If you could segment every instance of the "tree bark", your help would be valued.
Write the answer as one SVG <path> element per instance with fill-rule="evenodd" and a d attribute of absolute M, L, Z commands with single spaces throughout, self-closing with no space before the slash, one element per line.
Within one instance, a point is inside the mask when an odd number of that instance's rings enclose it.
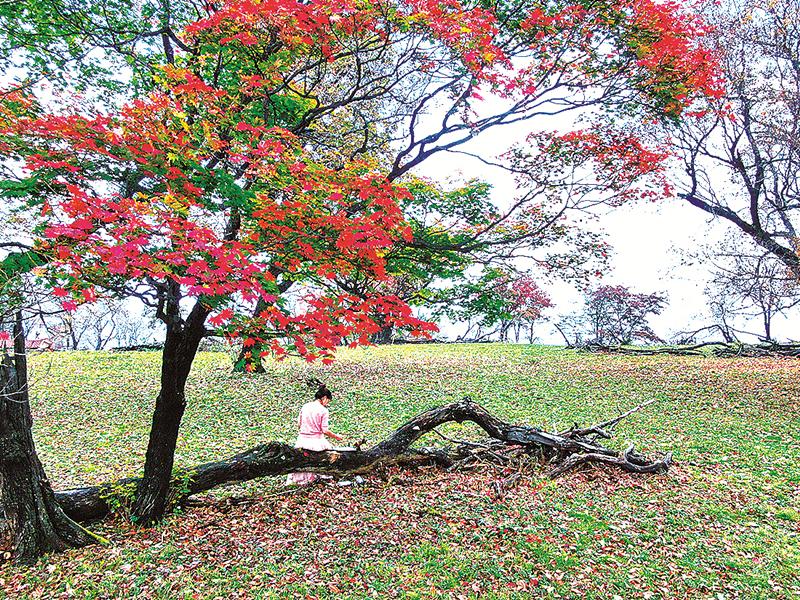
<path fill-rule="evenodd" d="M 607 463 L 632 472 L 664 472 L 671 464 L 671 454 L 653 460 L 634 453 L 632 448 L 623 455 L 596 442 L 596 437 L 609 437 L 608 430 L 622 419 L 645 405 L 636 408 L 615 419 L 584 429 L 575 429 L 558 434 L 549 433 L 531 426 L 509 424 L 493 416 L 481 406 L 466 398 L 462 401 L 430 409 L 408 421 L 385 440 L 367 450 L 327 451 L 318 452 L 294 448 L 284 443 L 272 442 L 258 446 L 224 460 L 199 465 L 186 472 L 186 477 L 176 485 L 172 495 L 179 500 L 229 482 L 245 481 L 266 476 L 277 476 L 296 471 L 333 473 L 364 472 L 383 464 L 431 462 L 448 465 L 463 456 L 459 450 L 455 454 L 429 449 L 413 450 L 409 447 L 425 434 L 448 422 L 473 421 L 495 440 L 539 454 L 552 465 L 551 475 L 557 476 L 587 463 Z M 57 499 L 66 512 L 76 520 L 102 519 L 110 510 L 107 500 L 118 489 L 139 483 L 137 479 L 126 479 L 119 482 L 58 492 Z M 572 456 L 587 456 L 573 464 L 568 462 Z"/>
<path fill-rule="evenodd" d="M 160 520 L 169 509 L 175 450 L 181 421 L 186 407 L 185 386 L 200 344 L 206 333 L 205 323 L 211 311 L 210 305 L 205 297 L 197 298 L 192 309 L 184 321 L 180 308 L 181 294 L 181 285 L 173 279 L 168 279 L 156 313 L 168 327 L 162 357 L 160 391 L 156 401 L 145 460 L 143 477 L 137 484 L 136 494 L 131 513 L 134 520 L 143 525 L 150 525 Z M 232 208 L 222 239 L 229 242 L 235 240 L 241 225 L 241 216 L 237 208 Z"/>
<path fill-rule="evenodd" d="M 83 528 L 66 515 L 58 503 L 36 452 L 32 432 L 32 419 L 29 402 L 27 365 L 22 317 L 18 312 L 14 327 L 13 357 L 4 352 L 0 366 L 0 462 L 0 507 L 11 535 L 13 560 L 20 563 L 31 563 L 46 553 L 83 546 L 102 539 Z"/>
<path fill-rule="evenodd" d="M 185 323 L 177 318 L 167 324 L 167 332 L 162 357 L 160 391 L 156 401 L 145 460 L 143 477 L 138 483 L 135 501 L 132 510 L 132 516 L 139 524 L 150 525 L 161 519 L 169 508 L 175 449 L 181 421 L 186 407 L 185 387 L 196 353 L 205 334 L 205 321 L 210 311 L 198 298 Z M 169 311 L 173 317 L 178 316 L 177 300 Z"/>

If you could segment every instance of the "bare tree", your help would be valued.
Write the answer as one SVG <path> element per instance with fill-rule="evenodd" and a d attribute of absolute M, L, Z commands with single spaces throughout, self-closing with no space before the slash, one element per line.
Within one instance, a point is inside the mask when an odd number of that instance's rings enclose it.
<path fill-rule="evenodd" d="M 735 317 L 735 309 L 732 305 L 730 299 L 724 295 L 709 295 L 709 306 L 712 316 L 716 322 L 715 326 L 728 344 L 738 340 L 737 333 L 740 333 L 733 327 L 733 321 Z"/>
<path fill-rule="evenodd" d="M 773 340 L 772 324 L 775 316 L 783 314 L 800 304 L 800 285 L 790 269 L 772 254 L 757 247 L 753 248 L 743 247 L 741 243 L 729 241 L 721 251 L 717 251 L 713 262 L 714 266 L 713 277 L 706 291 L 711 301 L 712 311 L 727 331 L 735 331 L 730 324 L 731 318 L 759 318 L 763 328 L 763 338 L 768 341 Z"/>
<path fill-rule="evenodd" d="M 117 347 L 124 348 L 133 347 L 149 343 L 157 326 L 157 322 L 152 318 L 146 318 L 143 316 L 134 314 L 129 308 L 122 306 L 117 313 L 116 318 L 115 342 Z"/>
<path fill-rule="evenodd" d="M 49 311 L 40 310 L 39 325 L 46 331 L 49 337 L 57 341 L 60 347 L 70 350 L 103 350 L 112 347 L 126 347 L 139 345 L 148 341 L 152 335 L 155 327 L 152 319 L 131 311 L 121 299 L 107 298 L 94 303 L 81 305 L 76 311 L 70 312 L 54 307 Z"/>
<path fill-rule="evenodd" d="M 727 222 L 800 277 L 800 258 L 797 251 L 798 229 L 800 222 L 800 184 L 796 175 L 800 170 L 800 4 L 795 0 L 777 0 L 767 3 L 756 0 L 734 0 L 721 3 L 707 3 L 708 18 L 717 28 L 714 36 L 728 90 L 724 105 L 680 129 L 673 139 L 680 151 L 684 176 L 678 184 L 679 196 L 690 204 L 711 215 Z"/>

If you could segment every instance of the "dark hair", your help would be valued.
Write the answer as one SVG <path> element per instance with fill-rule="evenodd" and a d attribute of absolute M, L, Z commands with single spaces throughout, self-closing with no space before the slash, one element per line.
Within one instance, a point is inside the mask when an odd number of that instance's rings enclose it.
<path fill-rule="evenodd" d="M 320 399 L 326 397 L 332 400 L 332 393 L 328 389 L 325 384 L 320 384 L 315 394 L 315 399 L 319 400 Z"/>

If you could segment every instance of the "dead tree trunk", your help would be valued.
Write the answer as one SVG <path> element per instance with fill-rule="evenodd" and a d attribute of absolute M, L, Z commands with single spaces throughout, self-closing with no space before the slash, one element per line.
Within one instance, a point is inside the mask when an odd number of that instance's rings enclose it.
<path fill-rule="evenodd" d="M 66 515 L 56 500 L 52 489 L 37 455 L 31 430 L 32 420 L 29 402 L 27 365 L 22 315 L 17 313 L 14 326 L 13 357 L 4 351 L 0 371 L 0 507 L 11 535 L 13 560 L 20 563 L 31 563 L 46 553 L 84 545 L 102 540 L 79 525 Z"/>
<path fill-rule="evenodd" d="M 221 461 L 202 464 L 185 472 L 187 477 L 181 483 L 182 491 L 173 488 L 173 494 L 188 496 L 208 490 L 225 483 L 302 471 L 334 473 L 364 472 L 383 464 L 431 462 L 447 465 L 464 458 L 463 449 L 453 451 L 409 448 L 426 433 L 447 422 L 474 422 L 496 441 L 537 454 L 551 465 L 551 475 L 557 476 L 584 464 L 608 463 L 630 472 L 664 472 L 671 464 L 671 455 L 651 459 L 635 453 L 631 448 L 623 454 L 605 447 L 596 439 L 610 437 L 609 430 L 621 420 L 641 407 L 601 424 L 584 429 L 573 429 L 559 434 L 546 432 L 531 426 L 509 424 L 493 416 L 481 406 L 467 398 L 461 401 L 431 409 L 406 422 L 385 440 L 367 450 L 329 451 L 318 452 L 294 448 L 284 443 L 272 442 L 256 447 Z M 130 479 L 108 484 L 57 492 L 57 499 L 66 512 L 76 520 L 100 519 L 110 511 L 106 500 L 115 490 L 136 485 L 139 480 Z"/>

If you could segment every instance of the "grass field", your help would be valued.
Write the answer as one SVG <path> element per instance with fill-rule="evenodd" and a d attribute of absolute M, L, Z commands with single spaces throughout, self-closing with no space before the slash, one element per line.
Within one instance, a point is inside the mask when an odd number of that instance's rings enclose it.
<path fill-rule="evenodd" d="M 334 392 L 331 426 L 351 439 L 366 437 L 374 442 L 420 410 L 469 395 L 506 420 L 537 424 L 548 429 L 596 421 L 655 397 L 656 403 L 620 424 L 616 444 L 634 441 L 642 451 L 674 451 L 677 464 L 664 476 L 631 476 L 596 468 L 551 482 L 535 472 L 497 501 L 488 490 L 500 473 L 449 474 L 434 470 L 396 471 L 370 476 L 364 486 L 317 485 L 287 494 L 274 479 L 224 489 L 152 530 L 135 529 L 119 517 L 95 527 L 113 540 L 109 547 L 94 547 L 50 557 L 30 569 L 0 566 L 0 598 L 40 597 L 257 598 L 278 597 L 359 598 L 363 597 L 670 598 L 800 598 L 800 361 L 582 355 L 554 348 L 498 345 L 424 345 L 346 351 L 332 368 L 287 361 L 268 365 L 267 376 L 232 375 L 226 354 L 202 353 L 193 372 L 177 461 L 181 466 L 214 459 L 271 439 L 293 440 L 296 411 L 309 394 L 302 381 L 312 374 L 326 381 Z M 34 426 L 39 452 L 57 489 L 135 474 L 142 464 L 160 357 L 156 353 L 52 353 L 34 358 Z M 461 437 L 477 434 L 472 426 L 451 425 L 448 433 Z"/>

